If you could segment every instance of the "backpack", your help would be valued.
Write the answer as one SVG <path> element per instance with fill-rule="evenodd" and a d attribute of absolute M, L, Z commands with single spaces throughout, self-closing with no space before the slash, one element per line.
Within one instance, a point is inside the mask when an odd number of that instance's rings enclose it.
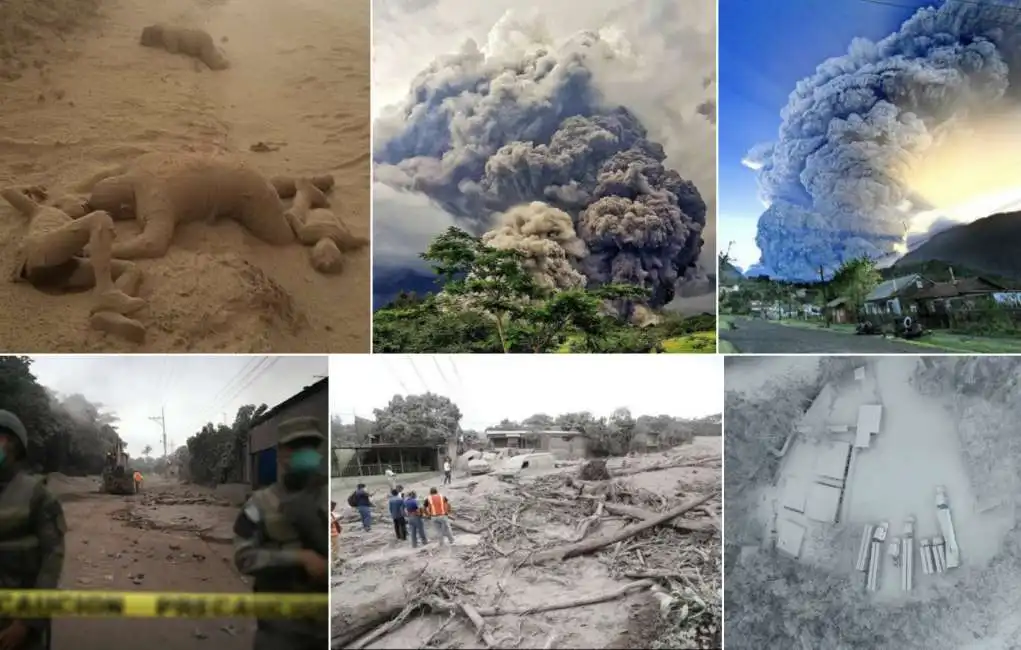
<path fill-rule="evenodd" d="M 348 496 L 347 502 L 350 507 L 356 507 L 357 505 L 357 501 L 356 492 L 352 492 L 349 497 Z"/>

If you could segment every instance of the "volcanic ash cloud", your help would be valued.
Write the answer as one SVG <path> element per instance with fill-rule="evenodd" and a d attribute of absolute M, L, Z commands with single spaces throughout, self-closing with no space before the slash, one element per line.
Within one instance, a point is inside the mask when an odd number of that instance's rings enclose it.
<path fill-rule="evenodd" d="M 763 200 L 769 206 L 759 220 L 756 242 L 762 252 L 761 268 L 788 279 L 817 279 L 820 267 L 832 272 L 844 260 L 864 254 L 878 259 L 902 248 L 913 215 L 902 207 L 925 202 L 912 191 L 912 169 L 948 134 L 961 126 L 982 121 L 1006 105 L 1017 104 L 1021 67 L 1021 3 L 1015 1 L 1005 8 L 987 3 L 952 2 L 938 8 L 922 8 L 897 31 L 877 43 L 855 40 L 846 55 L 823 62 L 813 75 L 799 82 L 783 111 L 778 140 L 752 149 L 745 163 L 756 171 Z M 981 164 L 962 160 L 961 165 Z"/>
<path fill-rule="evenodd" d="M 466 229 L 494 244 L 523 251 L 541 280 L 554 287 L 590 286 L 613 281 L 640 284 L 651 290 L 653 307 L 667 304 L 698 261 L 707 209 L 696 187 L 662 164 L 666 158 L 662 145 L 648 139 L 648 131 L 629 109 L 606 103 L 595 82 L 593 69 L 616 56 L 620 45 L 587 31 L 556 47 L 536 38 L 534 29 L 515 30 L 512 22 L 503 21 L 491 36 L 512 42 L 504 48 L 488 43 L 485 53 L 471 41 L 460 52 L 441 58 L 417 76 L 405 101 L 381 117 L 376 128 L 376 177 L 399 189 L 424 193 Z"/>

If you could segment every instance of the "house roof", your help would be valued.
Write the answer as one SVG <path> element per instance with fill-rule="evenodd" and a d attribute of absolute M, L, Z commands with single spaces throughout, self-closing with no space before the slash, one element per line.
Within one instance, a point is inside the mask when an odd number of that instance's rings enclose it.
<path fill-rule="evenodd" d="M 293 405 L 303 401 L 315 394 L 322 391 L 328 391 L 328 378 L 323 378 L 310 385 L 305 387 L 304 389 L 268 410 L 251 423 L 250 428 L 253 429 L 269 420 L 282 411 Z"/>
<path fill-rule="evenodd" d="M 920 299 L 945 298 L 986 293 L 995 293 L 1008 290 L 1004 286 L 982 277 L 970 277 L 956 280 L 955 282 L 940 282 L 918 292 L 915 296 Z"/>
<path fill-rule="evenodd" d="M 838 297 L 826 303 L 825 307 L 833 308 L 837 307 L 848 302 L 848 298 L 844 297 Z"/>
<path fill-rule="evenodd" d="M 890 299 L 900 294 L 906 289 L 914 286 L 916 282 L 923 280 L 921 276 L 917 274 L 910 275 L 894 278 L 880 284 L 871 291 L 866 298 L 866 301 L 874 301 Z"/>

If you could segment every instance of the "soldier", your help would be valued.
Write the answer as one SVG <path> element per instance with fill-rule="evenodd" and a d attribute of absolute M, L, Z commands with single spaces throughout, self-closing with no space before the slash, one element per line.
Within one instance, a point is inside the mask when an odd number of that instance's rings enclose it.
<path fill-rule="evenodd" d="M 28 473 L 24 468 L 28 445 L 27 431 L 18 417 L 6 410 L 0 410 L 0 589 L 25 589 L 56 590 L 61 576 L 65 552 L 64 540 L 66 525 L 61 505 L 38 477 Z M 0 648 L 15 650 L 46 650 L 50 647 L 51 623 L 50 619 L 0 619 Z"/>
<path fill-rule="evenodd" d="M 320 450 L 326 441 L 317 418 L 297 416 L 278 425 L 278 466 L 284 473 L 273 485 L 256 491 L 247 502 L 235 522 L 235 562 L 240 571 L 255 578 L 253 591 L 257 593 L 328 593 L 328 478 L 323 469 L 323 455 Z M 328 646 L 328 620 L 259 620 L 253 650 L 321 650 Z"/>

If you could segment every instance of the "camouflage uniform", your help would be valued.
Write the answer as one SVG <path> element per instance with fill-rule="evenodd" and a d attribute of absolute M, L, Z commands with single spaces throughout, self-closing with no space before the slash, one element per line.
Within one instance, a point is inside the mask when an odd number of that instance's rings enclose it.
<path fill-rule="evenodd" d="M 313 476 L 301 486 L 288 485 L 281 477 L 271 486 L 256 491 L 244 506 L 235 523 L 235 562 L 240 571 L 255 578 L 253 591 L 257 593 L 328 593 L 328 584 L 313 582 L 304 569 L 295 551 L 303 549 L 314 550 L 325 558 L 328 554 L 328 477 L 324 471 L 321 476 Z M 321 650 L 328 647 L 328 620 L 259 620 L 254 643 L 254 650 Z M 326 439 L 316 418 L 300 417 L 283 421 L 278 428 L 278 446 L 303 438 L 316 437 L 325 445 Z"/>
<path fill-rule="evenodd" d="M 0 588 L 56 590 L 61 576 L 65 553 L 64 541 L 66 525 L 61 505 L 48 490 L 40 477 L 31 475 L 7 461 L 0 468 Z M 47 650 L 50 646 L 51 621 L 47 619 L 31 619 L 21 621 L 31 630 L 20 650 Z M 16 437 L 27 451 L 28 439 L 24 426 L 14 414 L 0 409 L 0 431 Z M 10 619 L 0 619 L 0 628 L 5 628 L 11 623 Z"/>

